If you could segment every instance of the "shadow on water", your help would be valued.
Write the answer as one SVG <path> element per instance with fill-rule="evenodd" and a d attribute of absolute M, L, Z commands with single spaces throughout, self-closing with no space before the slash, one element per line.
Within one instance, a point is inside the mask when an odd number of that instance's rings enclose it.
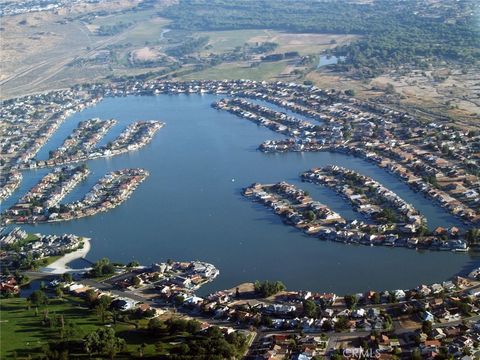
<path fill-rule="evenodd" d="M 474 253 L 476 257 L 467 262 L 463 264 L 461 268 L 455 275 L 461 276 L 463 277 L 467 275 L 475 268 L 479 268 L 480 266 L 480 252 L 475 252 L 477 253 Z"/>

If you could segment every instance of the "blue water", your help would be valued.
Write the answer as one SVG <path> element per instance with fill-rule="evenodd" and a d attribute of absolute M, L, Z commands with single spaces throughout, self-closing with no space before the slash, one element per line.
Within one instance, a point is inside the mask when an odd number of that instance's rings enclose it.
<path fill-rule="evenodd" d="M 317 69 L 321 67 L 329 65 L 336 64 L 341 60 L 342 61 L 346 58 L 342 56 L 338 57 L 331 55 L 330 56 L 326 55 L 320 55 L 319 57 L 319 61 L 317 67 Z"/>
<path fill-rule="evenodd" d="M 441 281 L 480 262 L 478 258 L 470 254 L 457 254 L 446 252 L 417 252 L 409 249 L 345 245 L 317 240 L 283 224 L 281 219 L 265 208 L 242 197 L 240 189 L 254 182 L 272 183 L 285 180 L 307 189 L 313 197 L 326 204 L 349 220 L 359 217 L 344 200 L 331 190 L 307 183 L 301 183 L 298 175 L 308 169 L 329 164 L 338 164 L 352 168 L 381 182 L 418 208 L 426 216 L 431 227 L 458 224 L 456 220 L 439 207 L 411 190 L 394 176 L 368 162 L 341 154 L 323 153 L 307 153 L 263 154 L 255 149 L 263 140 L 282 138 L 279 134 L 228 113 L 215 110 L 209 106 L 217 97 L 210 95 L 163 95 L 155 97 L 110 98 L 68 118 L 38 155 L 44 158 L 69 135 L 79 121 L 94 117 L 116 118 L 119 122 L 108 136 L 112 138 L 132 121 L 158 119 L 166 123 L 150 144 L 140 150 L 115 157 L 92 160 L 87 163 L 92 173 L 88 179 L 65 198 L 64 203 L 79 198 L 106 172 L 126 167 L 143 167 L 152 174 L 125 203 L 112 211 L 74 221 L 25 227 L 28 231 L 59 234 L 70 233 L 92 237 L 92 247 L 87 259 L 94 260 L 107 256 L 113 260 L 126 262 L 135 259 L 147 264 L 169 259 L 209 261 L 220 269 L 221 275 L 202 292 L 233 287 L 241 282 L 268 279 L 281 280 L 291 289 L 305 289 L 343 293 L 373 289 L 409 288 L 418 284 Z M 10 205 L 41 178 L 48 169 L 24 172 L 24 180 L 19 190 L 3 204 L 4 208 Z"/>

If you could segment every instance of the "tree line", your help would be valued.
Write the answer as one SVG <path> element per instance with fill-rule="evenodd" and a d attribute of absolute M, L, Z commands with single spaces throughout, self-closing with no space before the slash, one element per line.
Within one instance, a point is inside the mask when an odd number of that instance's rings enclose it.
<path fill-rule="evenodd" d="M 177 4 L 165 8 L 159 14 L 174 21 L 170 26 L 180 29 L 197 31 L 202 30 L 274 29 L 302 33 L 356 34 L 362 37 L 350 44 L 336 47 L 333 53 L 346 59 L 336 66 L 338 70 L 364 69 L 365 76 L 373 76 L 379 73 L 379 66 L 392 66 L 408 63 L 420 65 L 427 59 L 456 61 L 466 64 L 477 62 L 480 58 L 480 34 L 473 15 L 476 6 L 473 0 L 456 1 L 447 0 L 444 7 L 433 7 L 424 2 L 416 0 L 408 0 L 397 2 L 378 0 L 370 4 L 361 4 L 348 1 L 270 0 L 251 1 L 243 0 L 232 2 L 225 0 L 180 0 Z"/>

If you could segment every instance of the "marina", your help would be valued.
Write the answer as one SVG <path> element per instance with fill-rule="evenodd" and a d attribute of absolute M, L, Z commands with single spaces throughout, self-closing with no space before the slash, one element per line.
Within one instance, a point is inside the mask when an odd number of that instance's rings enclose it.
<path fill-rule="evenodd" d="M 49 151 L 59 147 L 80 121 L 92 118 L 117 119 L 118 123 L 104 138 L 99 147 L 113 140 L 132 122 L 160 118 L 168 125 L 142 149 L 115 156 L 88 161 L 90 176 L 63 199 L 64 204 L 79 201 L 107 172 L 128 168 L 142 167 L 151 174 L 125 203 L 111 211 L 73 221 L 22 226 L 29 231 L 56 234 L 71 233 L 96 239 L 89 253 L 89 259 L 95 260 L 107 256 L 114 260 L 127 262 L 136 259 L 146 264 L 170 258 L 183 259 L 200 259 L 214 264 L 220 271 L 218 278 L 200 289 L 206 293 L 254 279 L 282 279 L 290 289 L 308 289 L 343 293 L 366 289 L 411 288 L 421 282 L 430 283 L 450 277 L 463 269 L 467 271 L 480 262 L 475 254 L 453 254 L 449 252 L 420 252 L 399 248 L 355 246 L 319 241 L 282 224 L 280 220 L 242 198 L 241 189 L 256 181 L 269 184 L 285 180 L 308 191 L 310 195 L 349 221 L 359 217 L 349 204 L 332 190 L 301 182 L 299 175 L 311 168 L 335 164 L 353 169 L 384 184 L 425 215 L 432 230 L 438 226 L 461 226 L 459 220 L 431 201 L 414 192 L 394 175 L 363 159 L 345 154 L 325 152 L 268 154 L 257 151 L 257 146 L 267 139 L 281 140 L 283 136 L 239 118 L 226 112 L 218 112 L 209 106 L 220 98 L 214 95 L 180 95 L 107 98 L 95 105 L 69 117 L 38 154 L 38 158 L 47 158 Z M 1 205 L 4 209 L 10 206 L 51 169 L 23 170 L 24 179 L 15 193 Z M 285 265 L 272 268 L 271 264 L 280 260 Z"/>

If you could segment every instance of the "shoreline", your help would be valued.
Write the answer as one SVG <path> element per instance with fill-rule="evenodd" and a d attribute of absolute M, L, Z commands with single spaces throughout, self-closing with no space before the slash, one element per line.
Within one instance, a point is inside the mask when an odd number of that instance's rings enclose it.
<path fill-rule="evenodd" d="M 60 258 L 49 265 L 38 270 L 43 273 L 59 275 L 68 272 L 85 272 L 91 268 L 74 269 L 70 268 L 67 264 L 75 260 L 83 258 L 87 255 L 91 248 L 90 242 L 91 238 L 83 237 L 83 247 L 72 252 L 66 254 Z"/>

